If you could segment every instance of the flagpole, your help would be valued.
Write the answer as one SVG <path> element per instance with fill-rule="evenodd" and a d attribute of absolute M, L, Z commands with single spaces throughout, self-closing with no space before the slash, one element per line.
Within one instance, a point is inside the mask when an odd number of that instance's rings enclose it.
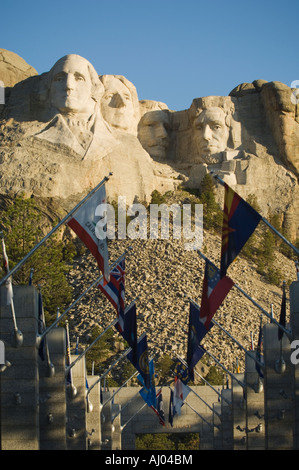
<path fill-rule="evenodd" d="M 271 225 L 267 219 L 261 216 L 261 220 L 279 237 L 295 252 L 298 257 L 299 255 L 299 250 L 290 242 L 272 225 Z M 210 171 L 210 174 L 223 186 L 225 186 L 225 183 L 214 171 Z"/>
<path fill-rule="evenodd" d="M 17 348 L 22 346 L 23 344 L 23 333 L 18 329 L 15 311 L 13 297 L 13 293 L 12 278 L 11 276 L 7 276 L 7 297 L 8 295 L 8 291 L 9 287 L 11 289 L 9 303 L 12 315 L 13 324 L 14 326 L 13 335 L 13 346 Z M 8 273 L 9 271 L 9 263 L 5 245 L 4 236 L 3 232 L 1 230 L 0 234 L 2 245 L 3 252 L 4 268 Z"/>
<path fill-rule="evenodd" d="M 232 403 L 228 401 L 225 397 L 221 396 L 221 394 L 200 374 L 194 369 L 195 374 L 197 375 L 218 395 L 218 397 L 222 398 L 231 408 L 232 404 Z M 180 357 L 180 356 L 176 354 L 176 356 L 187 368 L 188 366 L 185 360 Z"/>
<path fill-rule="evenodd" d="M 215 427 L 217 428 L 217 426 L 210 423 L 197 412 L 187 401 L 183 400 L 182 401 L 183 403 L 190 407 L 190 409 L 192 409 L 202 420 L 212 428 Z M 174 392 L 171 387 L 171 386 L 168 385 L 169 389 L 174 393 Z"/>
<path fill-rule="evenodd" d="M 58 317 L 56 319 L 42 334 L 37 336 L 37 345 L 43 338 L 43 337 L 47 335 L 62 319 L 86 294 L 96 285 L 103 279 L 103 275 L 102 275 L 97 278 L 97 279 L 93 281 L 87 289 L 77 297 L 73 303 Z M 127 249 L 119 258 L 110 265 L 111 270 L 116 266 L 127 251 Z"/>
<path fill-rule="evenodd" d="M 58 223 L 38 244 L 33 247 L 29 253 L 0 280 L 0 286 L 12 275 L 21 268 L 21 267 L 32 255 L 55 231 L 59 228 L 77 211 L 80 206 L 84 203 L 107 181 L 108 181 L 110 176 L 112 176 L 112 173 L 109 173 L 109 176 L 105 176 L 103 180 L 92 190 Z"/>
<path fill-rule="evenodd" d="M 82 358 L 94 345 L 108 330 L 109 329 L 117 323 L 118 319 L 117 317 L 113 322 L 111 322 L 97 338 L 79 355 L 78 356 L 67 368 L 66 370 L 66 374 L 79 360 L 83 359 Z"/>
<path fill-rule="evenodd" d="M 234 283 L 233 287 L 235 287 L 249 300 L 258 308 L 262 311 L 264 315 L 268 318 L 274 323 L 288 335 L 289 338 L 292 333 L 291 330 L 289 330 L 284 327 L 278 322 L 265 310 L 251 297 L 241 288 L 238 284 Z M 197 250 L 197 253 L 202 257 L 200 258 L 204 259 L 205 261 L 209 259 L 204 255 L 202 254 L 200 250 Z"/>
<path fill-rule="evenodd" d="M 226 330 L 213 318 L 211 321 L 212 323 L 216 325 L 233 340 L 245 353 L 258 363 L 259 366 L 263 367 L 264 365 L 262 364 L 245 348 Z M 199 307 L 191 298 L 190 300 L 198 309 Z"/>
<path fill-rule="evenodd" d="M 231 378 L 237 381 L 242 388 L 246 387 L 245 386 L 245 384 L 237 379 L 234 374 L 233 374 L 216 358 L 208 351 L 205 349 L 200 345 L 198 347 L 208 354 L 223 370 L 227 372 L 227 374 L 231 376 Z"/>

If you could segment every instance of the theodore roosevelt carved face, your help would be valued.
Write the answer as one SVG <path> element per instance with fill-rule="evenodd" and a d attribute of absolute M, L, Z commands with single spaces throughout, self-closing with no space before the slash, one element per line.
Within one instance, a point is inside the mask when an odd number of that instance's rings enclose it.
<path fill-rule="evenodd" d="M 193 122 L 193 126 L 195 134 L 195 138 L 198 151 L 200 157 L 208 157 L 226 150 L 229 134 L 229 130 L 226 124 L 224 111 L 218 107 L 211 107 L 200 112 L 195 118 Z"/>
<path fill-rule="evenodd" d="M 167 152 L 169 145 L 170 120 L 168 111 L 156 110 L 145 113 L 138 125 L 138 137 L 145 150 L 149 153 L 151 157 L 163 160 L 167 157 Z"/>

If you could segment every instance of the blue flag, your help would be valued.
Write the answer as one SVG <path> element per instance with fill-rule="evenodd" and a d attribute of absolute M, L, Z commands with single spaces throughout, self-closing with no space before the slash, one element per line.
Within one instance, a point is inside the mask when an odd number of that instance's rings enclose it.
<path fill-rule="evenodd" d="M 127 342 L 132 349 L 132 359 L 133 363 L 136 363 L 138 359 L 137 354 L 137 329 L 136 308 L 136 304 L 132 303 L 124 312 L 124 317 L 123 328 L 121 332 L 119 326 L 119 322 L 116 323 L 115 328 L 119 331 L 123 337 Z"/>
<path fill-rule="evenodd" d="M 137 378 L 143 386 L 139 393 L 147 404 L 147 405 L 151 407 L 152 406 L 156 408 L 157 405 L 156 400 L 155 380 L 154 379 L 154 365 L 153 360 L 152 358 L 149 362 L 150 385 L 150 387 L 149 388 L 145 386 L 144 378 L 140 373 L 137 377 Z"/>
<path fill-rule="evenodd" d="M 202 348 L 200 348 L 200 343 L 204 337 L 212 327 L 213 323 L 209 322 L 208 328 L 206 328 L 205 324 L 200 321 L 200 309 L 190 302 L 189 325 L 188 334 L 188 338 L 187 359 L 189 379 L 194 382 L 194 368 L 197 363 L 201 358 L 203 356 L 204 352 Z"/>
<path fill-rule="evenodd" d="M 225 183 L 224 182 L 225 192 L 223 218 L 221 257 L 221 278 L 225 275 L 228 267 L 235 259 L 245 244 L 254 231 L 262 217 L 253 207 L 244 200 Z"/>
<path fill-rule="evenodd" d="M 137 358 L 135 361 L 133 355 L 133 350 L 129 352 L 127 356 L 128 358 L 141 375 L 144 381 L 146 388 L 150 389 L 150 376 L 149 359 L 149 355 L 147 341 L 147 337 L 145 334 L 138 339 L 137 344 Z"/>

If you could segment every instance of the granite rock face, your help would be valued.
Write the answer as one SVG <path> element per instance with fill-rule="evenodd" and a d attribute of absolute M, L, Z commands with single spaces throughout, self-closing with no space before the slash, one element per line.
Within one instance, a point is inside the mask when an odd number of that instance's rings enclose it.
<path fill-rule="evenodd" d="M 13 87 L 17 83 L 33 75 L 37 75 L 37 71 L 18 55 L 10 51 L 0 48 L 0 78 L 3 83 L 5 87 Z"/>
<path fill-rule="evenodd" d="M 292 99 L 293 90 L 282 83 L 260 80 L 239 85 L 227 96 L 211 96 L 194 99 L 189 108 L 181 111 L 172 111 L 163 103 L 151 100 L 139 100 L 135 86 L 121 75 L 100 75 L 87 60 L 74 54 L 59 59 L 49 72 L 39 75 L 33 69 L 24 67 L 28 78 L 15 76 L 15 84 L 9 91 L 5 105 L 0 105 L 0 193 L 2 200 L 11 200 L 19 193 L 55 202 L 62 212 L 68 210 L 105 176 L 114 173 L 106 187 L 108 198 L 116 201 L 118 196 L 126 196 L 127 205 L 137 201 L 150 201 L 153 189 L 163 192 L 176 189 L 181 183 L 186 187 L 199 188 L 204 175 L 213 170 L 244 198 L 254 193 L 264 216 L 278 212 L 292 239 L 299 237 L 298 181 L 299 165 L 299 124 L 297 99 Z M 0 78 L 6 85 L 6 79 L 0 68 Z"/>

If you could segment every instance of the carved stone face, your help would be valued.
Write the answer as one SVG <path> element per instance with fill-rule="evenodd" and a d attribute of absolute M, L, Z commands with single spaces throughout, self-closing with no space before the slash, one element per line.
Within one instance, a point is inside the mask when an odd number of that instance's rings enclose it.
<path fill-rule="evenodd" d="M 195 137 L 197 146 L 200 156 L 209 156 L 226 150 L 229 133 L 229 130 L 225 121 L 225 115 L 222 109 L 217 107 L 211 107 L 201 112 L 194 120 L 193 125 L 195 132 Z"/>
<path fill-rule="evenodd" d="M 63 114 L 92 113 L 94 109 L 95 103 L 92 97 L 92 84 L 87 61 L 79 56 L 74 55 L 70 55 L 59 61 L 55 64 L 52 70 L 52 81 L 50 87 L 50 97 L 51 105 Z"/>
<path fill-rule="evenodd" d="M 140 121 L 138 128 L 138 137 L 142 146 L 153 158 L 164 159 L 167 157 L 167 152 L 169 145 L 169 136 L 170 126 L 169 117 L 167 113 L 162 111 L 153 111 L 145 114 Z"/>
<path fill-rule="evenodd" d="M 101 109 L 104 119 L 113 127 L 125 130 L 129 130 L 136 125 L 136 122 L 134 106 L 131 94 L 129 88 L 119 79 L 113 76 L 106 76 L 104 81 L 105 91 L 101 101 Z"/>

